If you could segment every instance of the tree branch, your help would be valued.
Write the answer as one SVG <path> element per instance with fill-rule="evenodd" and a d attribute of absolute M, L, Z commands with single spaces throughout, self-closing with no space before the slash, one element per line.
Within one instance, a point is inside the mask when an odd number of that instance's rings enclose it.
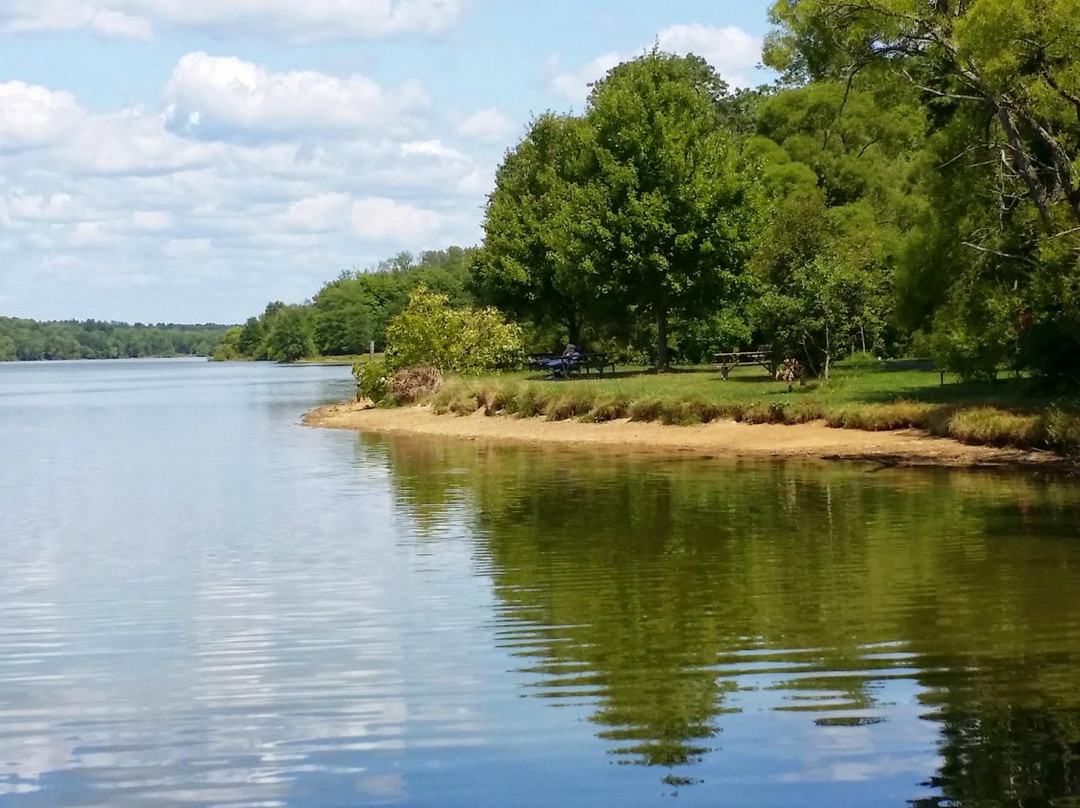
<path fill-rule="evenodd" d="M 1038 263 L 1026 256 L 1005 253 L 1000 251 L 978 245 L 967 241 L 962 241 L 963 245 L 981 252 L 1007 259 L 1021 261 L 1036 267 Z"/>

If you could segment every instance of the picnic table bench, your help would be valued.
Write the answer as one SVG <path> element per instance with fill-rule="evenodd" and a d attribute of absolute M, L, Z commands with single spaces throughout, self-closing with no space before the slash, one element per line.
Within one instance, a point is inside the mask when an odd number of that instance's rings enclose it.
<path fill-rule="evenodd" d="M 723 380 L 727 380 L 731 370 L 740 366 L 758 365 L 767 370 L 771 375 L 775 375 L 775 367 L 766 351 L 744 351 L 742 352 L 718 352 L 714 354 L 714 366 L 719 369 Z"/>
<path fill-rule="evenodd" d="M 562 377 L 567 378 L 574 374 L 580 374 L 583 370 L 586 376 L 590 376 L 592 370 L 596 370 L 601 377 L 607 369 L 615 372 L 615 362 L 605 353 L 581 353 L 567 354 L 542 353 L 527 355 L 527 368 L 547 371 L 552 378 Z"/>

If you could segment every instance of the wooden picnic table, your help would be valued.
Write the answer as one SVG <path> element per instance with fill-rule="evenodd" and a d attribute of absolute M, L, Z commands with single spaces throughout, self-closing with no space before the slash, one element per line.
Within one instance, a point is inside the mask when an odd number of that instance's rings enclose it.
<path fill-rule="evenodd" d="M 726 381 L 731 370 L 740 366 L 759 365 L 768 371 L 772 376 L 775 372 L 775 367 L 766 351 L 743 351 L 741 352 L 718 352 L 714 354 L 714 365 L 720 370 L 722 379 Z"/>
<path fill-rule="evenodd" d="M 610 368 L 611 373 L 615 373 L 615 362 L 605 353 L 584 353 L 578 358 L 577 367 L 579 373 L 581 368 L 585 368 L 586 376 L 590 376 L 590 370 L 596 370 L 600 376 L 603 376 L 605 369 Z"/>

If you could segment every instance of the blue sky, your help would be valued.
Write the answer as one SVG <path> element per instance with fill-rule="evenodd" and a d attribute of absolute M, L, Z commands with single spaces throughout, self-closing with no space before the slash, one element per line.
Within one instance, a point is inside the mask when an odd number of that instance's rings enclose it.
<path fill-rule="evenodd" d="M 546 110 L 582 110 L 588 82 L 657 41 L 666 50 L 702 54 L 733 85 L 759 84 L 771 77 L 757 68 L 769 0 L 658 0 L 654 2 L 469 0 L 0 0 L 0 314 L 48 319 L 69 317 L 155 321 L 240 321 L 272 299 L 300 301 L 343 269 L 366 268 L 397 252 L 478 242 L 484 202 L 501 156 L 521 135 L 531 115 Z"/>

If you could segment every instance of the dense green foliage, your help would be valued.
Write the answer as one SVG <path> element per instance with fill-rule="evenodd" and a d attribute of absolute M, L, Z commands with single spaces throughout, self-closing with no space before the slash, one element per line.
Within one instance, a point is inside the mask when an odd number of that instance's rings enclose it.
<path fill-rule="evenodd" d="M 766 48 L 766 62 L 781 70 L 790 84 L 807 86 L 838 81 L 853 87 L 904 87 L 925 111 L 926 131 L 921 144 L 927 158 L 919 179 L 926 204 L 904 262 L 897 301 L 903 325 L 934 329 L 938 356 L 949 366 L 970 376 L 992 376 L 999 365 L 1025 368 L 1075 383 L 1080 380 L 1074 356 L 1080 347 L 1080 131 L 1080 1 L 1071 0 L 778 0 L 771 11 L 776 28 Z"/>
<path fill-rule="evenodd" d="M 545 114 L 535 120 L 524 140 L 506 159 L 497 172 L 496 185 L 489 202 L 483 247 L 472 260 L 472 282 L 479 296 L 514 316 L 542 328 L 564 329 L 571 343 L 579 343 L 586 323 L 602 321 L 604 270 L 593 254 L 589 237 L 578 217 L 581 208 L 595 209 L 603 203 L 591 198 L 599 189 L 594 182 L 597 166 L 592 129 L 578 118 Z"/>
<path fill-rule="evenodd" d="M 352 369 L 353 375 L 357 382 L 357 390 L 360 397 L 367 398 L 374 402 L 381 402 L 389 393 L 390 373 L 383 359 L 374 361 L 359 361 L 355 362 Z"/>
<path fill-rule="evenodd" d="M 386 365 L 392 371 L 420 365 L 429 365 L 441 371 L 476 373 L 519 366 L 523 355 L 522 333 L 519 325 L 505 322 L 499 311 L 493 308 L 453 308 L 447 296 L 420 286 L 411 293 L 407 307 L 391 321 L 387 329 L 388 346 L 385 356 Z"/>
<path fill-rule="evenodd" d="M 651 334 L 659 366 L 667 366 L 670 322 L 696 322 L 738 302 L 746 285 L 739 282 L 749 246 L 749 222 L 753 209 L 746 201 L 746 175 L 738 172 L 735 139 L 724 129 L 721 104 L 727 88 L 705 61 L 697 57 L 682 58 L 656 52 L 617 67 L 593 89 L 584 118 L 541 116 L 500 170 L 485 221 L 485 242 L 473 265 L 480 295 L 541 325 L 551 321 L 565 323 L 570 342 L 580 342 L 585 325 L 592 325 L 593 335 L 614 334 L 626 340 L 643 325 L 656 327 Z"/>
<path fill-rule="evenodd" d="M 0 361 L 129 358 L 138 357 L 208 356 L 227 330 L 222 325 L 128 324 L 111 322 L 83 321 L 40 322 L 32 320 L 0 317 Z"/>
<path fill-rule="evenodd" d="M 468 274 L 467 262 L 472 251 L 451 246 L 446 250 L 425 252 L 417 256 L 404 252 L 368 271 L 350 271 L 325 284 L 312 300 L 302 305 L 286 306 L 279 302 L 270 303 L 262 315 L 248 319 L 243 328 L 225 338 L 214 353 L 217 360 L 264 359 L 288 361 L 314 356 L 344 356 L 368 353 L 373 342 L 380 353 L 385 349 L 388 323 L 405 309 L 410 293 L 420 285 L 445 295 L 456 308 L 471 303 L 472 297 L 467 288 Z"/>
<path fill-rule="evenodd" d="M 924 163 L 925 116 L 912 91 L 889 84 L 859 86 L 828 80 L 782 90 L 732 93 L 706 63 L 695 57 L 679 58 L 655 51 L 616 68 L 595 87 L 582 118 L 541 116 L 501 167 L 487 211 L 485 241 L 472 266 L 479 296 L 543 327 L 562 322 L 570 340 L 640 349 L 651 342 L 658 367 L 667 365 L 669 345 L 681 361 L 701 361 L 717 350 L 768 344 L 779 359 L 795 356 L 812 375 L 827 375 L 831 360 L 857 350 L 889 354 L 904 349 L 895 316 L 895 274 L 910 230 L 926 205 L 916 178 Z"/>

